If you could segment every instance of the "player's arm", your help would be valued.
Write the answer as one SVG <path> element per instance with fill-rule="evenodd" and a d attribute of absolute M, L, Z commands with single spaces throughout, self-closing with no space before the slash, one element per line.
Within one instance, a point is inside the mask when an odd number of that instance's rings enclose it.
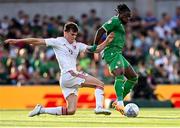
<path fill-rule="evenodd" d="M 94 40 L 94 44 L 98 45 L 98 44 L 102 43 L 99 41 L 101 41 L 101 37 L 104 36 L 102 35 L 106 33 L 106 30 L 102 27 L 98 29 L 95 36 Z"/>
<path fill-rule="evenodd" d="M 102 43 L 98 45 L 93 44 L 95 45 L 91 46 L 89 46 L 87 47 L 85 52 L 96 52 L 96 53 L 100 52 L 112 41 L 114 37 L 114 33 L 112 31 L 107 37 L 105 41 Z"/>
<path fill-rule="evenodd" d="M 8 39 L 3 42 L 7 43 L 12 44 L 22 43 L 36 45 L 45 45 L 46 44 L 44 39 L 40 38 L 26 38 L 24 39 Z"/>
<path fill-rule="evenodd" d="M 113 30 L 116 26 L 117 22 L 115 21 L 118 19 L 111 18 L 111 19 L 104 23 L 101 28 L 98 29 L 95 36 L 94 40 L 94 44 L 97 45 L 101 43 L 101 39 L 103 35 L 107 33 L 107 34 L 111 32 L 113 32 Z"/>

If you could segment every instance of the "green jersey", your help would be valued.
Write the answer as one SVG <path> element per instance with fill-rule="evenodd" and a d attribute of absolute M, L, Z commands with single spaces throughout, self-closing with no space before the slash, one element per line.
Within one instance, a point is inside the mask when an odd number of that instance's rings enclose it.
<path fill-rule="evenodd" d="M 116 50 L 121 53 L 125 43 L 125 37 L 126 39 L 125 34 L 126 36 L 125 31 L 125 29 L 122 23 L 119 19 L 118 16 L 115 16 L 113 17 L 108 21 L 105 23 L 104 23 L 102 27 L 106 30 L 107 34 L 111 33 L 109 32 L 114 32 L 115 36 L 112 42 L 107 46 L 106 47 L 104 51 L 105 52 L 111 50 Z"/>
<path fill-rule="evenodd" d="M 124 46 L 125 42 L 125 38 L 126 32 L 125 34 L 125 29 L 122 23 L 117 16 L 114 16 L 102 26 L 106 31 L 108 35 L 110 32 L 114 32 L 115 35 L 113 41 L 108 44 L 104 50 L 102 57 L 104 57 L 103 58 L 109 66 L 109 68 L 111 72 L 115 69 L 119 68 L 126 68 L 130 65 L 128 61 L 124 58 L 122 54 L 122 50 Z"/>

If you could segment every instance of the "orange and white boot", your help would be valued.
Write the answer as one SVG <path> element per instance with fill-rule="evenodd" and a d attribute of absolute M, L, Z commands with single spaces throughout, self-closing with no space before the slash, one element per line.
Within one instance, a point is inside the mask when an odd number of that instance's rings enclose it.
<path fill-rule="evenodd" d="M 112 103 L 112 107 L 116 110 L 118 111 L 123 115 L 125 115 L 124 108 L 124 106 L 121 106 L 117 104 L 117 101 L 115 101 Z"/>

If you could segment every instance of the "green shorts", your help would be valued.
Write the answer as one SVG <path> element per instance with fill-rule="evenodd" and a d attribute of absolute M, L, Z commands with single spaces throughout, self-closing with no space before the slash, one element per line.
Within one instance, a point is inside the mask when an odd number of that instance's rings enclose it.
<path fill-rule="evenodd" d="M 119 68 L 126 68 L 130 66 L 130 63 L 125 59 L 121 53 L 115 52 L 107 52 L 109 53 L 105 53 L 103 56 L 103 58 L 109 66 L 109 68 L 111 72 L 116 69 Z"/>

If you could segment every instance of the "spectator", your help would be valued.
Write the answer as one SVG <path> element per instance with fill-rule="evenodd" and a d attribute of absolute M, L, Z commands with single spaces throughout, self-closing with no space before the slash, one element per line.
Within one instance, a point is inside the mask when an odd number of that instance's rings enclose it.
<path fill-rule="evenodd" d="M 162 17 L 158 19 L 152 14 L 154 13 L 148 11 L 144 19 L 139 13 L 137 9 L 133 9 L 133 15 L 130 23 L 127 25 L 126 30 L 127 44 L 123 50 L 124 55 L 132 65 L 134 67 L 138 67 L 138 63 L 143 60 L 148 67 L 147 68 L 152 70 L 151 75 L 158 77 L 157 83 L 180 83 L 179 78 L 179 71 L 178 69 L 180 66 L 178 59 L 180 57 L 179 52 L 179 44 L 177 40 L 180 39 L 180 7 L 177 5 L 176 12 L 171 17 L 167 12 L 163 13 Z M 84 13 L 82 14 L 80 19 L 78 21 L 77 17 L 71 17 L 67 20 L 63 20 L 63 15 L 53 16 L 46 15 L 36 14 L 31 18 L 28 13 L 23 10 L 19 11 L 16 17 L 11 17 L 5 14 L 0 20 L 0 39 L 13 38 L 35 37 L 48 38 L 51 36 L 62 36 L 64 23 L 68 21 L 74 21 L 79 23 L 81 31 L 77 37 L 77 41 L 84 42 L 87 44 L 92 44 L 95 32 L 101 25 L 102 21 L 101 17 L 97 17 L 97 10 L 91 9 L 88 14 Z M 44 84 L 46 83 L 45 79 L 47 79 L 52 83 L 56 83 L 57 81 L 56 77 L 58 76 L 56 72 L 58 68 L 57 62 L 53 53 L 52 55 L 52 49 L 49 48 L 45 50 L 43 47 L 24 45 L 23 43 L 19 43 L 16 47 L 7 45 L 0 47 L 0 58 L 1 62 L 4 66 L 7 75 L 7 79 L 11 79 L 5 83 L 17 84 L 18 72 L 18 67 L 25 64 L 27 69 L 27 74 L 31 76 L 36 76 L 41 79 L 37 83 L 42 83 Z M 109 73 L 107 67 L 104 63 L 99 61 L 101 55 L 85 54 L 85 58 L 80 61 L 78 67 L 83 69 L 88 72 L 91 73 L 100 78 L 107 84 L 113 83 L 113 79 Z M 28 83 L 37 84 L 30 79 L 27 79 Z M 169 61 L 164 62 L 162 58 L 167 58 L 165 59 Z M 102 41 L 105 39 L 106 35 L 103 35 Z M 43 60 L 46 60 L 46 63 L 43 63 Z M 38 70 L 38 67 L 41 67 L 41 70 Z M 37 52 L 39 51 L 43 51 L 43 53 Z M 163 53 L 162 57 L 159 56 Z M 155 63 L 154 65 L 153 60 Z"/>
<path fill-rule="evenodd" d="M 157 19 L 153 14 L 153 12 L 149 11 L 147 11 L 146 16 L 144 20 L 144 26 L 145 30 L 153 29 L 156 25 L 158 21 Z"/>

